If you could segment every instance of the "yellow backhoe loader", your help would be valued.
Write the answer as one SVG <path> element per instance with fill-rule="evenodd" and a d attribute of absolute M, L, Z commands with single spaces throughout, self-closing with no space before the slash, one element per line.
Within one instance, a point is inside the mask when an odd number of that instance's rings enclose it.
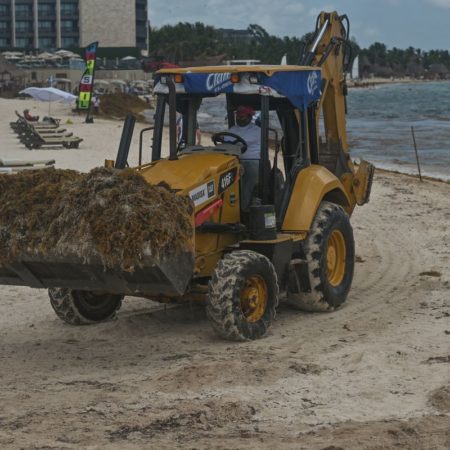
<path fill-rule="evenodd" d="M 74 256 L 63 258 L 25 256 L 13 264 L 0 266 L 0 283 L 48 288 L 52 306 L 59 317 L 71 324 L 91 323 L 110 318 L 120 306 L 123 295 L 140 296 L 163 302 L 204 302 L 212 326 L 224 338 L 235 340 L 257 339 L 265 335 L 274 318 L 279 299 L 285 299 L 295 307 L 311 311 L 328 311 L 339 307 L 346 299 L 352 283 L 355 257 L 354 238 L 349 218 L 355 207 L 368 202 L 373 174 L 373 166 L 363 161 L 356 170 L 348 154 L 345 117 L 346 90 L 344 68 L 348 42 L 348 22 L 346 16 L 322 12 L 317 19 L 316 29 L 299 65 L 269 66 L 220 66 L 160 70 L 155 77 L 154 94 L 156 98 L 155 119 L 149 163 L 144 163 L 141 151 L 139 166 L 134 169 L 151 185 L 164 185 L 176 195 L 190 197 L 193 205 L 191 242 L 196 251 L 156 261 L 146 260 L 144 266 L 129 270 L 107 268 Z M 238 135 L 225 131 L 213 134 L 211 144 L 196 145 L 197 115 L 203 103 L 221 100 L 227 116 L 227 128 L 234 126 L 236 108 L 244 105 L 259 113 L 261 150 L 256 174 L 246 168 L 245 155 L 249 143 Z M 117 159 L 111 163 L 119 171 L 126 168 L 133 124 L 132 118 L 127 118 Z M 177 140 L 176 113 L 183 115 L 181 141 Z M 170 150 L 163 149 L 163 134 L 169 131 Z M 250 199 L 243 205 L 244 195 Z"/>

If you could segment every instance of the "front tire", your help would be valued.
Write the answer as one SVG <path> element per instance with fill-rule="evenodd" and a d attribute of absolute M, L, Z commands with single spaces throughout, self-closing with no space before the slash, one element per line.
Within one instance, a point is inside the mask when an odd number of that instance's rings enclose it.
<path fill-rule="evenodd" d="M 209 292 L 206 310 L 207 315 L 214 330 L 222 337 L 230 340 L 241 341 L 253 340 L 263 337 L 267 332 L 273 321 L 278 303 L 278 288 L 277 277 L 273 266 L 269 259 L 258 253 L 251 251 L 239 250 L 225 255 L 216 268 L 209 284 Z"/>
<path fill-rule="evenodd" d="M 336 309 L 345 302 L 352 283 L 355 263 L 355 249 L 353 233 L 349 218 L 341 206 L 325 201 L 320 205 L 309 234 L 305 242 L 305 251 L 307 259 L 309 278 L 311 289 L 311 293 L 288 293 L 288 302 L 297 309 L 314 312 L 329 311 Z"/>
<path fill-rule="evenodd" d="M 73 325 L 82 325 L 95 323 L 114 318 L 118 310 L 120 309 L 123 296 L 110 294 L 96 294 L 90 291 L 73 290 L 65 288 L 52 288 L 48 290 L 51 305 L 58 317 L 67 323 Z"/>

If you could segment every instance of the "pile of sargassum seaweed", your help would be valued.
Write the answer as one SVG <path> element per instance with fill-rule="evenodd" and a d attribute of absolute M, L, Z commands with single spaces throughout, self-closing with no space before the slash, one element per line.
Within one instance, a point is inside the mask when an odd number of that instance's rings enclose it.
<path fill-rule="evenodd" d="M 157 261 L 184 251 L 192 251 L 192 202 L 186 197 L 177 196 L 166 187 L 149 185 L 141 175 L 131 170 L 120 171 L 106 168 L 97 168 L 86 174 L 70 170 L 48 169 L 0 175 L 0 264 L 7 264 L 31 256 L 64 255 L 76 255 L 88 262 L 93 258 L 100 258 L 105 267 L 120 267 L 126 271 L 141 265 L 143 260 L 150 257 Z"/>

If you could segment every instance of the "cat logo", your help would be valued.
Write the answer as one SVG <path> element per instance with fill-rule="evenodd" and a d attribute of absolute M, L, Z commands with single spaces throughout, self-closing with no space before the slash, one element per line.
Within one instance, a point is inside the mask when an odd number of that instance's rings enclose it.
<path fill-rule="evenodd" d="M 207 185 L 207 192 L 208 198 L 210 198 L 214 196 L 214 190 L 215 192 L 214 185 L 214 181 L 209 181 Z"/>

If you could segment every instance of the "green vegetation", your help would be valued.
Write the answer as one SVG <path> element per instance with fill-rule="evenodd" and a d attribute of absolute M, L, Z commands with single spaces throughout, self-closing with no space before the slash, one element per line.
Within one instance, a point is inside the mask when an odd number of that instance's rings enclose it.
<path fill-rule="evenodd" d="M 448 50 L 435 50 L 425 51 L 411 47 L 405 50 L 394 47 L 390 50 L 382 43 L 376 42 L 366 49 L 361 49 L 359 53 L 360 57 L 360 71 L 363 77 L 372 74 L 376 76 L 387 77 L 411 76 L 416 78 L 423 77 L 446 77 L 450 70 L 450 55 Z"/>
<path fill-rule="evenodd" d="M 194 24 L 182 23 L 172 26 L 168 25 L 160 28 L 151 30 L 149 41 L 150 55 L 155 58 L 172 62 L 177 64 L 186 61 L 206 59 L 213 56 L 222 55 L 227 59 L 257 59 L 268 64 L 279 64 L 283 54 L 288 54 L 288 61 L 297 62 L 300 45 L 300 39 L 287 37 L 283 38 L 269 35 L 263 28 L 257 25 L 248 26 L 249 35 L 245 39 L 225 38 L 221 31 L 212 27 L 198 22 Z"/>
<path fill-rule="evenodd" d="M 225 59 L 256 59 L 266 64 L 279 64 L 283 55 L 286 54 L 288 62 L 294 64 L 298 63 L 303 46 L 310 34 L 297 38 L 272 36 L 261 26 L 253 24 L 247 28 L 247 34 L 239 36 L 228 35 L 222 30 L 198 22 L 194 24 L 188 23 L 180 23 L 151 30 L 149 42 L 150 56 L 154 59 L 167 61 L 178 64 L 195 60 L 201 62 L 215 56 L 221 56 Z M 450 53 L 446 50 L 435 50 L 425 51 L 411 47 L 404 50 L 396 48 L 388 49 L 384 44 L 377 42 L 365 49 L 361 49 L 354 39 L 352 39 L 353 56 L 360 55 L 360 74 L 365 77 L 372 75 L 384 77 L 398 77 L 402 76 L 421 77 L 446 77 L 450 70 Z"/>

